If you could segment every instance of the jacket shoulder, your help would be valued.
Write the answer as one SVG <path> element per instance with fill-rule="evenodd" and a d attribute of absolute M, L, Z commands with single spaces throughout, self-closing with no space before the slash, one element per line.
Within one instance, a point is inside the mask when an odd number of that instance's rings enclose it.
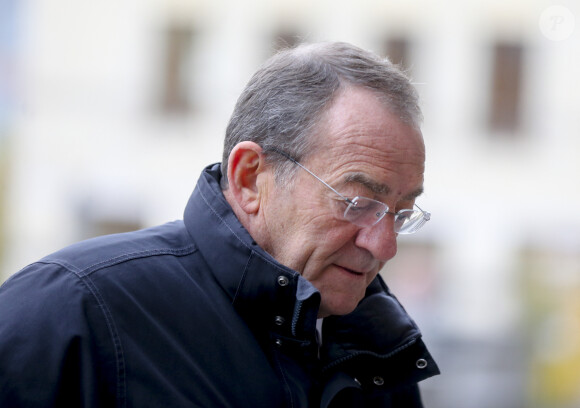
<path fill-rule="evenodd" d="M 106 311 L 83 280 L 57 264 L 31 264 L 9 279 L 0 289 L 0 365 L 4 374 L 0 377 L 0 406 L 68 406 L 81 404 L 80 392 L 84 388 L 90 391 L 91 401 L 85 401 L 91 405 L 113 406 L 119 377 L 123 373 L 118 370 L 120 361 L 115 342 L 114 328 L 107 324 Z M 82 365 L 95 367 L 95 372 L 107 373 L 101 376 L 90 375 L 81 369 Z"/>
<path fill-rule="evenodd" d="M 101 269 L 136 259 L 167 255 L 183 256 L 195 252 L 195 247 L 188 234 L 182 221 L 176 221 L 158 226 L 136 231 L 98 237 L 83 241 L 72 245 L 41 259 L 38 263 L 57 264 L 80 276 L 89 275 L 94 272 Z"/>
<path fill-rule="evenodd" d="M 83 398 L 90 394 L 91 401 L 84 401 L 91 406 L 115 406 L 124 396 L 125 372 L 122 346 L 110 303 L 105 297 L 115 280 L 111 277 L 124 275 L 134 283 L 143 276 L 137 272 L 144 270 L 159 270 L 151 266 L 166 255 L 180 257 L 196 251 L 181 222 L 177 221 L 157 227 L 133 232 L 95 238 L 72 245 L 29 265 L 10 277 L 0 288 L 0 365 L 5 375 L 0 376 L 0 406 L 52 406 L 51 400 L 58 406 L 80 405 Z M 81 367 L 94 367 L 87 371 Z M 79 393 L 84 389 L 84 397 Z"/>

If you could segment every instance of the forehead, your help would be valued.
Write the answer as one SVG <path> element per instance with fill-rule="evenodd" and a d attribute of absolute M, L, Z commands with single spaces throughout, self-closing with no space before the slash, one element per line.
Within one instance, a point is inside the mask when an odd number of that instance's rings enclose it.
<path fill-rule="evenodd" d="M 361 88 L 351 88 L 343 91 L 321 118 L 315 132 L 316 151 L 309 160 L 311 164 L 320 168 L 330 177 L 341 177 L 342 181 L 361 182 L 366 180 L 363 184 L 374 184 L 372 190 L 393 189 L 417 190 L 421 188 L 423 179 L 425 152 L 422 136 L 419 130 L 402 122 L 372 91 Z"/>

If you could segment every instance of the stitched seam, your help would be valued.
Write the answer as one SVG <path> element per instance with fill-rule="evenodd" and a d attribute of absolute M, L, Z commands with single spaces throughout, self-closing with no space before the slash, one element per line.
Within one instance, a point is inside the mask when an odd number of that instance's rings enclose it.
<path fill-rule="evenodd" d="M 250 264 L 253 257 L 254 251 L 252 251 L 247 261 L 245 266 L 241 277 L 236 288 L 236 291 L 232 300 L 232 304 L 235 304 L 244 281 L 248 271 L 249 267 Z"/>
<path fill-rule="evenodd" d="M 131 252 L 123 254 L 97 262 L 86 267 L 80 268 L 62 259 L 47 259 L 41 260 L 35 263 L 48 264 L 55 264 L 63 267 L 80 277 L 88 276 L 101 269 L 128 261 L 147 257 L 163 255 L 169 255 L 182 256 L 187 255 L 195 251 L 196 247 L 191 245 L 183 248 L 171 249 L 172 248 Z"/>
<path fill-rule="evenodd" d="M 110 266 L 134 259 L 147 257 L 159 255 L 180 255 L 182 256 L 192 252 L 191 251 L 195 247 L 191 245 L 184 248 L 174 249 L 170 249 L 170 248 L 153 250 L 141 251 L 134 252 L 121 255 L 94 264 L 84 269 L 85 274 L 88 275 L 95 271 L 104 267 Z"/>
<path fill-rule="evenodd" d="M 74 275 L 87 289 L 96 301 L 97 305 L 101 311 L 114 347 L 117 373 L 116 390 L 116 398 L 118 406 L 122 407 L 126 406 L 126 368 L 122 344 L 111 313 L 108 308 L 104 299 L 88 276 L 81 276 L 74 271 L 64 268 L 67 272 Z"/>

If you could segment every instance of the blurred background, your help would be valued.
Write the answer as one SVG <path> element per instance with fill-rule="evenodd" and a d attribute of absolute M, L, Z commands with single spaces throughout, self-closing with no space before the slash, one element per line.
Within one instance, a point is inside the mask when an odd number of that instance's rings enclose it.
<path fill-rule="evenodd" d="M 415 0 L 236 0 L 1 0 L 0 15 L 0 283 L 26 264 L 70 243 L 96 235 L 136 229 L 179 218 L 203 166 L 220 160 L 223 134 L 237 96 L 255 69 L 275 51 L 300 41 L 345 40 L 388 57 L 408 69 L 422 97 L 427 153 L 426 193 L 419 203 L 434 214 L 422 233 L 400 239 L 399 255 L 383 271 L 384 277 L 422 329 L 443 374 L 422 384 L 426 406 L 432 408 L 580 408 L 580 105 L 580 5 L 579 1 L 517 0 L 443 1 Z"/>

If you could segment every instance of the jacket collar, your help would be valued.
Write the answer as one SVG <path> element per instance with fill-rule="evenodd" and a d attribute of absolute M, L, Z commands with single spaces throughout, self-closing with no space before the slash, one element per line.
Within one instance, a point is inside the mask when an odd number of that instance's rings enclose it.
<path fill-rule="evenodd" d="M 219 164 L 213 164 L 204 170 L 185 209 L 184 220 L 186 227 L 217 282 L 228 295 L 239 314 L 254 331 L 269 329 L 294 338 L 313 338 L 315 331 L 316 318 L 320 301 L 319 292 L 306 280 L 296 272 L 279 263 L 270 255 L 256 244 L 246 229 L 242 226 L 222 193 L 219 183 L 221 172 Z"/>

